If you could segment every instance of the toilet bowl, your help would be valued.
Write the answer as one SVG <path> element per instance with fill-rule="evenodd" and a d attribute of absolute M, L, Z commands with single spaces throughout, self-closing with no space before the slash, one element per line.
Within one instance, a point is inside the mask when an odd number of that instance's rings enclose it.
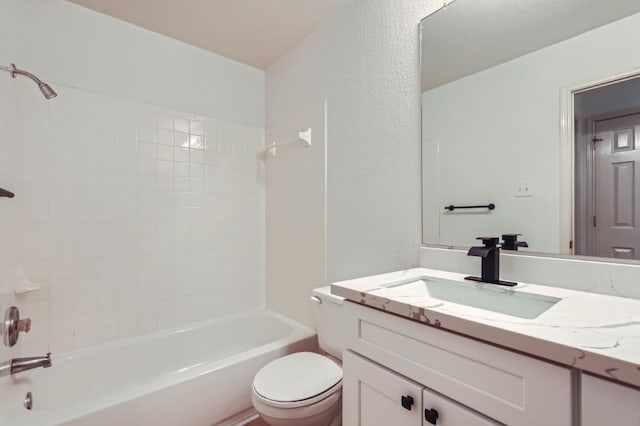
<path fill-rule="evenodd" d="M 327 357 L 312 352 L 299 352 L 280 358 L 264 366 L 254 377 L 252 403 L 264 421 L 273 426 L 323 426 L 332 425 L 336 426 L 341 424 L 341 404 L 342 370 L 336 362 Z"/>
<path fill-rule="evenodd" d="M 342 414 L 342 376 L 341 359 L 343 346 L 342 323 L 342 308 L 343 298 L 331 294 L 328 286 L 313 290 L 314 314 L 316 321 L 319 346 L 328 355 L 322 355 L 310 352 L 301 352 L 288 355 L 272 361 L 260 369 L 254 378 L 252 393 L 253 406 L 263 420 L 271 426 L 340 426 Z"/>

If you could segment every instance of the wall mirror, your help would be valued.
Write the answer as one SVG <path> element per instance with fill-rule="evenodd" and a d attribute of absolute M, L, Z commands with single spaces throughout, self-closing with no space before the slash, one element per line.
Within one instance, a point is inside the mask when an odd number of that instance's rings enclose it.
<path fill-rule="evenodd" d="M 640 50 L 640 3 L 636 0 L 491 0 L 456 0 L 421 21 L 423 216 L 423 243 L 430 246 L 465 247 L 478 244 L 474 237 L 517 234 L 529 247 L 518 247 L 521 251 L 640 260 Z"/>

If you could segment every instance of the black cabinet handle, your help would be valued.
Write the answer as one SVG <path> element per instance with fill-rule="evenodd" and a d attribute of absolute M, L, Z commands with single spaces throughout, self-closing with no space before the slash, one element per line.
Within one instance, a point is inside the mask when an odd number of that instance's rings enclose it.
<path fill-rule="evenodd" d="M 414 400 L 412 396 L 406 395 L 408 396 L 402 396 L 401 399 L 401 403 L 402 407 L 410 411 L 412 410 L 412 407 L 414 403 Z"/>
<path fill-rule="evenodd" d="M 425 409 L 424 413 L 425 417 L 425 420 L 434 425 L 436 425 L 438 417 L 439 417 L 438 411 L 434 409 Z"/>

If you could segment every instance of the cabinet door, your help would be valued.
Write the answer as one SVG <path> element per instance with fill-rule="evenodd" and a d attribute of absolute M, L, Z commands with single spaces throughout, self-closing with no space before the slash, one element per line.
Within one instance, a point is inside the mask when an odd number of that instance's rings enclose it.
<path fill-rule="evenodd" d="M 377 310 L 346 301 L 343 307 L 345 324 L 346 346 L 351 350 L 455 401 L 502 423 L 512 426 L 572 426 L 572 398 L 570 370 L 536 359 Z"/>
<path fill-rule="evenodd" d="M 582 374 L 582 397 L 581 406 L 582 426 L 601 426 L 605 425 L 626 426 L 636 426 L 640 425 L 640 412 L 637 407 L 640 405 L 640 391 L 633 389 L 591 376 Z"/>
<path fill-rule="evenodd" d="M 423 409 L 424 413 L 423 426 L 430 426 L 434 425 L 441 426 L 498 426 L 499 424 L 447 398 L 428 389 L 423 389 Z"/>
<path fill-rule="evenodd" d="M 345 351 L 343 355 L 343 426 L 422 426 L 422 387 L 409 380 L 363 358 L 349 351 Z"/>

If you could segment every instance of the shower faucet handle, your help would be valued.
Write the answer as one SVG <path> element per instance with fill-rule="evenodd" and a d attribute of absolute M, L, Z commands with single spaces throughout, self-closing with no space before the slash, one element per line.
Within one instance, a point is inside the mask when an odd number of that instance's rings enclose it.
<path fill-rule="evenodd" d="M 17 329 L 19 332 L 23 332 L 27 333 L 30 331 L 31 327 L 31 321 L 30 317 L 25 319 L 20 319 L 17 324 Z"/>
<path fill-rule="evenodd" d="M 17 343 L 20 332 L 28 333 L 31 328 L 31 318 L 20 319 L 20 314 L 18 308 L 14 306 L 12 306 L 6 310 L 2 331 L 4 344 L 9 347 L 13 346 Z"/>

